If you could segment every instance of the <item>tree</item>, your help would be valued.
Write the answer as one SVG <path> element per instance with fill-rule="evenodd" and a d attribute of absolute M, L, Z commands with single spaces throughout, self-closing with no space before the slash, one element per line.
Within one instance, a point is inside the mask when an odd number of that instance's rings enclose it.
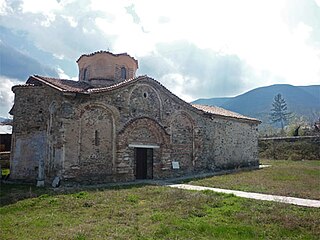
<path fill-rule="evenodd" d="M 271 115 L 271 119 L 272 123 L 278 123 L 278 121 L 281 125 L 281 129 L 283 130 L 285 125 L 286 125 L 290 117 L 291 113 L 288 112 L 286 102 L 284 98 L 282 98 L 281 94 L 277 94 L 274 98 L 274 102 L 272 103 L 272 107 L 270 115 Z"/>

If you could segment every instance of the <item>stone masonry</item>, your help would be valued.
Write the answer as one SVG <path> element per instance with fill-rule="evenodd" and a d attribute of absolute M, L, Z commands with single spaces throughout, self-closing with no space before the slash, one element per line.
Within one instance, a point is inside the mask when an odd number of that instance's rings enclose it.
<path fill-rule="evenodd" d="M 79 81 L 57 79 L 39 76 L 31 76 L 24 85 L 14 86 L 15 100 L 11 113 L 14 117 L 13 122 L 11 166 L 11 179 L 33 182 L 37 181 L 38 185 L 49 184 L 58 176 L 63 184 L 69 182 L 96 183 L 130 181 L 140 178 L 161 179 L 241 167 L 253 167 L 258 165 L 258 145 L 257 128 L 259 121 L 220 108 L 189 104 L 180 99 L 155 80 L 147 76 L 134 77 L 139 63 L 127 54 L 113 54 L 109 52 L 97 52 L 92 54 L 81 56 L 79 60 Z M 178 162 L 179 168 L 173 168 L 172 162 Z"/>

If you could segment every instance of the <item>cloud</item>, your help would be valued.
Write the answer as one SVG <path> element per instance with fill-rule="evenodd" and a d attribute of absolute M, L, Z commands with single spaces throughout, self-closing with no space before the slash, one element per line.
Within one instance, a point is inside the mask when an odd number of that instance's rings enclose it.
<path fill-rule="evenodd" d="M 287 0 L 286 5 L 286 11 L 284 11 L 283 16 L 285 20 L 289 25 L 293 29 L 298 28 L 301 23 L 305 24 L 311 28 L 310 41 L 311 43 L 314 42 L 320 46 L 320 0 L 309 0 L 297 1 Z"/>
<path fill-rule="evenodd" d="M 185 1 L 182 6 L 179 1 L 164 0 L 160 1 L 129 0 L 117 1 L 85 0 L 41 0 L 22 0 L 8 1 L 0 0 L 1 25 L 0 29 L 1 37 L 19 52 L 32 58 L 42 65 L 54 67 L 60 76 L 77 77 L 77 69 L 75 61 L 81 54 L 102 50 L 109 50 L 115 53 L 127 52 L 139 60 L 140 68 L 139 73 L 151 75 L 163 83 L 171 90 L 186 99 L 219 96 L 234 95 L 254 87 L 281 82 L 298 85 L 305 84 L 317 84 L 320 76 L 319 0 L 293 1 L 289 0 L 267 1 L 246 0 L 238 1 L 233 0 L 217 1 Z M 19 41 L 10 42 L 13 38 L 3 34 L 3 28 L 21 37 Z"/>
<path fill-rule="evenodd" d="M 0 116 L 7 117 L 9 116 L 9 113 L 8 113 L 12 107 L 14 98 L 14 95 L 12 91 L 11 90 L 12 86 L 19 84 L 21 82 L 17 79 L 14 79 L 3 76 L 0 76 Z"/>
<path fill-rule="evenodd" d="M 140 59 L 140 72 L 146 73 L 156 78 L 175 93 L 181 97 L 189 99 L 193 99 L 201 97 L 215 97 L 230 95 L 234 95 L 246 85 L 246 71 L 249 71 L 245 63 L 237 55 L 226 55 L 207 49 L 200 49 L 195 45 L 186 41 L 179 41 L 172 43 L 162 43 L 157 45 L 156 51 L 151 54 Z"/>
<path fill-rule="evenodd" d="M 125 8 L 128 14 L 131 15 L 134 23 L 139 24 L 141 20 L 140 19 L 135 10 L 135 5 L 133 4 L 129 5 L 131 6 L 125 7 Z"/>
<path fill-rule="evenodd" d="M 1 65 L 0 74 L 7 77 L 17 79 L 21 81 L 25 81 L 30 75 L 38 74 L 41 75 L 57 77 L 58 73 L 52 68 L 44 65 L 39 62 L 33 58 L 17 50 L 3 41 L 0 41 L 0 53 Z"/>
<path fill-rule="evenodd" d="M 34 42 L 36 46 L 46 52 L 50 52 L 59 56 L 63 56 L 69 59 L 75 60 L 83 53 L 92 52 L 101 49 L 112 48 L 114 37 L 110 35 L 102 33 L 96 24 L 96 18 L 101 17 L 112 22 L 112 14 L 103 13 L 99 10 L 87 11 L 91 9 L 90 1 L 86 0 L 78 1 L 61 1 L 61 3 L 52 0 L 48 6 L 55 6 L 52 8 L 46 7 L 46 3 L 37 5 L 32 1 L 18 1 L 13 4 L 6 6 L 7 11 L 2 17 L 2 26 L 7 28 L 25 32 L 26 38 L 30 41 Z M 38 1 L 42 3 L 44 1 Z"/>

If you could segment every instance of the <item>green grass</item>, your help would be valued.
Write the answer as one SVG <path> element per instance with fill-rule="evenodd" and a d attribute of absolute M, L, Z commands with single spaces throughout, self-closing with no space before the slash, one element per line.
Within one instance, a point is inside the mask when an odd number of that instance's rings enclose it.
<path fill-rule="evenodd" d="M 320 161 L 300 161 L 278 160 L 262 160 L 261 163 L 271 165 L 271 167 L 258 170 L 239 172 L 237 173 L 219 176 L 203 179 L 190 181 L 189 184 L 196 185 L 246 191 L 279 195 L 320 200 Z"/>
<path fill-rule="evenodd" d="M 116 189 L 85 190 L 67 193 L 57 193 L 44 189 L 40 190 L 24 185 L 7 185 L 1 184 L 1 200 L 6 198 L 6 203 L 0 209 L 0 235 L 2 240 L 9 239 L 320 239 L 320 209 L 301 207 L 285 204 L 238 198 L 232 195 L 220 194 L 208 191 L 201 192 L 184 190 L 155 186 L 134 186 Z M 8 201 L 7 195 L 11 195 L 23 195 L 23 200 Z"/>

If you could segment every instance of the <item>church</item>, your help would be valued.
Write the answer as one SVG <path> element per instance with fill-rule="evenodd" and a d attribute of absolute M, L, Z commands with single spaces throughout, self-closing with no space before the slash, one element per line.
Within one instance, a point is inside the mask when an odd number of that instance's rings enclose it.
<path fill-rule="evenodd" d="M 138 61 L 126 53 L 114 54 L 108 51 L 101 51 L 90 54 L 84 54 L 77 61 L 79 69 L 79 81 L 53 78 L 35 75 L 29 77 L 25 84 L 13 86 L 12 90 L 15 95 L 14 105 L 10 112 L 13 116 L 13 128 L 10 167 L 10 176 L 11 180 L 37 183 L 38 186 L 48 185 L 57 180 L 63 184 L 81 183 L 88 184 L 133 181 L 137 179 L 167 179 L 204 173 L 210 173 L 243 167 L 255 167 L 259 166 L 258 153 L 258 130 L 259 120 L 248 117 L 217 107 L 189 104 L 175 95 L 160 83 L 148 76 L 136 76 Z"/>

